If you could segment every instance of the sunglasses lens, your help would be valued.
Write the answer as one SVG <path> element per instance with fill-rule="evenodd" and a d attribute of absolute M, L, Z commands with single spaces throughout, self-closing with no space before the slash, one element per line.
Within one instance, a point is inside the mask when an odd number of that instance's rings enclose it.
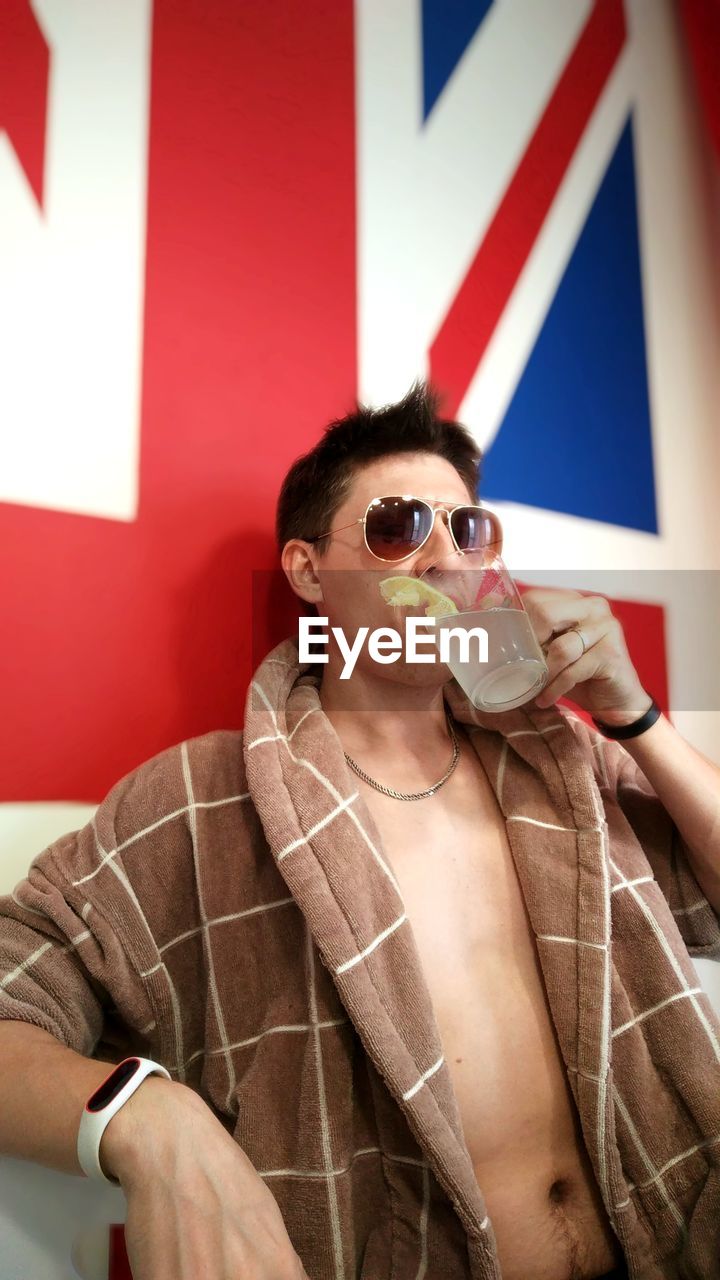
<path fill-rule="evenodd" d="M 368 546 L 372 553 L 386 560 L 400 559 L 408 555 L 423 543 L 429 532 L 432 519 L 432 511 L 426 504 L 418 500 L 395 496 L 380 499 L 368 509 L 366 524 L 366 535 Z"/>
<path fill-rule="evenodd" d="M 481 549 L 501 544 L 502 534 L 500 522 L 497 516 L 487 509 L 475 506 L 459 507 L 452 514 L 452 531 L 459 547 L 463 550 Z"/>

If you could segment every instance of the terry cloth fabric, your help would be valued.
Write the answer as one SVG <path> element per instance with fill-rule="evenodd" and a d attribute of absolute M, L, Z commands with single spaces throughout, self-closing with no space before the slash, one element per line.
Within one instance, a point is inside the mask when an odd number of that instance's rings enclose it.
<path fill-rule="evenodd" d="M 248 692 L 244 732 L 217 731 L 164 751 L 115 785 L 88 826 L 51 844 L 0 909 L 0 1015 L 37 1024 L 80 1053 L 117 1060 L 131 1051 L 150 1055 L 199 1092 L 236 1138 L 278 1201 L 290 1237 L 312 1280 L 498 1279 L 501 1275 L 492 1226 L 472 1167 L 412 927 L 377 831 L 318 696 L 322 667 L 299 665 L 296 643 L 287 639 L 263 661 Z M 444 688 L 447 705 L 465 727 L 497 796 L 538 949 L 549 1005 L 598 1185 L 633 1280 L 716 1280 L 720 1275 L 720 1030 L 688 954 L 720 956 L 719 921 L 701 893 L 673 824 L 624 749 L 555 707 L 482 715 L 451 680 Z"/>

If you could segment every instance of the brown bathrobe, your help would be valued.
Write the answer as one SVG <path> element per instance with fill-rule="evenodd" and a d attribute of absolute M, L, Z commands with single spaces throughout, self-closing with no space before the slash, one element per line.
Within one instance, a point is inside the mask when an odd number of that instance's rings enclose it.
<path fill-rule="evenodd" d="M 248 692 L 244 732 L 218 731 L 170 748 L 117 783 L 84 830 L 62 837 L 40 855 L 12 896 L 0 898 L 0 1016 L 36 1023 L 79 1052 L 115 1060 L 132 1050 L 152 1056 L 201 1093 L 235 1137 L 278 1201 L 290 1237 L 312 1280 L 488 1280 L 502 1276 L 491 1223 L 472 1167 L 412 927 L 375 827 L 318 696 L 321 666 L 299 666 L 296 643 L 287 639 L 263 661 Z M 498 799 L 537 945 L 549 1005 L 595 1175 L 633 1280 L 717 1280 L 720 1275 L 720 1029 L 688 954 L 720 956 L 720 927 L 687 865 L 679 835 L 627 752 L 556 708 L 481 715 L 451 680 L 445 687 L 446 702 L 467 731 Z"/>

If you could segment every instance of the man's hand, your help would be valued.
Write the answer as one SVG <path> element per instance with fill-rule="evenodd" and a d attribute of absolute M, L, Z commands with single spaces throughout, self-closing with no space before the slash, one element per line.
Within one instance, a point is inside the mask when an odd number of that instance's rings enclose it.
<path fill-rule="evenodd" d="M 269 1280 L 309 1280 L 289 1239 L 277 1203 L 237 1143 L 230 1136 L 203 1101 L 186 1086 L 150 1077 L 109 1122 L 101 1143 L 100 1156 L 104 1170 L 119 1179 L 127 1199 L 126 1248 L 134 1280 Z"/>
<path fill-rule="evenodd" d="M 643 688 L 628 652 L 621 624 L 614 616 L 606 599 L 567 590 L 542 588 L 523 592 L 523 602 L 538 640 L 544 650 L 549 671 L 548 683 L 535 700 L 537 707 L 545 708 L 566 695 L 597 719 L 609 724 L 620 725 L 629 724 L 643 716 L 651 704 L 651 698 Z"/>

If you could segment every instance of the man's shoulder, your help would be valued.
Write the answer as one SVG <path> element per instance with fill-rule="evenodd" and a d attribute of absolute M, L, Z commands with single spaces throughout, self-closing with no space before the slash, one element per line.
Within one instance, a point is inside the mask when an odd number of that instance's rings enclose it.
<path fill-rule="evenodd" d="M 115 785 L 122 786 L 129 782 L 153 777 L 166 782 L 181 776 L 187 776 L 188 767 L 204 777 L 230 774 L 245 776 L 242 730 L 218 729 L 181 740 L 162 748 L 132 768 Z"/>
<path fill-rule="evenodd" d="M 573 734 L 576 742 L 593 772 L 596 781 L 601 790 L 614 789 L 617 785 L 619 775 L 627 761 L 631 759 L 619 741 L 608 739 L 588 721 L 562 704 L 556 708 Z"/>
<path fill-rule="evenodd" d="M 602 736 L 588 721 L 574 710 L 560 703 L 555 709 L 560 714 L 567 725 L 581 742 L 592 744 L 595 739 Z"/>
<path fill-rule="evenodd" d="M 187 783 L 197 780 L 205 787 L 225 789 L 230 786 L 246 785 L 246 776 L 242 730 L 217 729 L 188 739 L 170 749 L 179 754 Z"/>
<path fill-rule="evenodd" d="M 131 770 L 112 787 L 98 810 L 97 820 L 112 823 L 117 838 L 126 840 L 139 830 L 151 827 L 196 807 L 222 806 L 240 800 L 249 801 L 244 759 L 242 730 L 220 729 L 186 739 L 162 749 Z"/>

